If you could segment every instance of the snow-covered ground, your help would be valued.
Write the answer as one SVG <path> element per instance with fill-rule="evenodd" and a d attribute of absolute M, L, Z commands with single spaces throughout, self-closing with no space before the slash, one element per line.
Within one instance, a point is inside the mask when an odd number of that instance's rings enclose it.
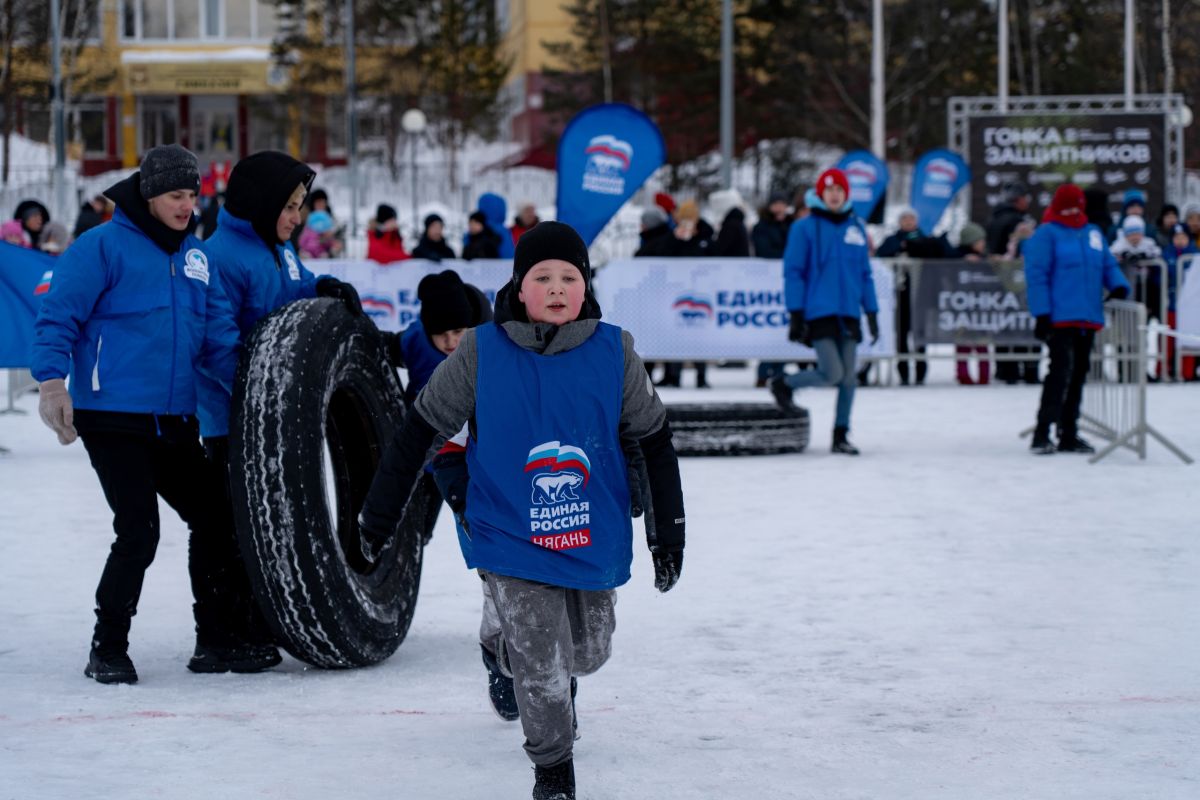
<path fill-rule="evenodd" d="M 1091 467 L 1080 456 L 1031 457 L 1016 434 L 1033 419 L 1037 388 L 941 386 L 860 390 L 852 436 L 866 454 L 856 460 L 827 454 L 833 391 L 812 389 L 800 398 L 813 412 L 814 446 L 801 456 L 683 461 L 690 543 L 681 584 L 666 596 L 654 592 L 648 555 L 638 546 L 632 582 L 620 592 L 614 656 L 604 670 L 580 681 L 576 768 L 581 798 L 725 798 L 1079 800 L 1200 798 L 1200 541 L 1196 507 L 1197 466 L 1185 467 L 1154 443 L 1144 464 L 1126 452 Z M 196 676 L 184 669 L 192 644 L 184 528 L 169 510 L 131 639 L 142 682 L 132 687 L 105 687 L 83 678 L 94 586 L 111 539 L 110 517 L 81 445 L 62 449 L 36 418 L 36 396 L 19 401 L 27 416 L 0 416 L 0 443 L 12 448 L 0 469 L 0 798 L 513 798 L 528 797 L 532 778 L 518 725 L 500 722 L 488 708 L 477 643 L 479 580 L 464 569 L 445 514 L 429 548 L 414 625 L 398 653 L 381 666 L 344 673 L 313 670 L 289 658 L 267 675 Z M 1200 385 L 1151 387 L 1151 419 L 1184 449 L 1200 457 Z M 670 391 L 667 401 L 766 399 L 745 371 L 711 370 L 717 389 Z"/>

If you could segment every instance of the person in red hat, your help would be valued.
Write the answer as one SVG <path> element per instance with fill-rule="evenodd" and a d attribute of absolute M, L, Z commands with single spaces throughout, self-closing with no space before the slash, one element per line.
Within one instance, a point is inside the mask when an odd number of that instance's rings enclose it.
<path fill-rule="evenodd" d="M 1078 421 L 1083 387 L 1090 364 L 1090 354 L 1096 332 L 1104 327 L 1104 292 L 1117 299 L 1128 297 L 1130 287 L 1108 246 L 1104 231 L 1087 221 L 1084 192 L 1075 184 L 1064 184 L 1057 189 L 1038 229 L 1023 247 L 1029 312 L 1036 320 L 1034 335 L 1050 347 L 1050 369 L 1045 379 L 1031 449 L 1035 455 L 1048 455 L 1057 452 L 1094 453 L 1094 448 L 1078 435 Z M 1050 439 L 1050 425 L 1056 425 L 1059 438 L 1056 446 Z"/>
<path fill-rule="evenodd" d="M 872 276 L 866 229 L 853 213 L 847 176 L 840 169 L 828 169 L 819 176 L 815 188 L 806 195 L 805 204 L 813 213 L 791 225 L 783 258 L 785 299 L 790 315 L 788 339 L 811 346 L 817 354 L 817 368 L 774 377 L 768 385 L 778 406 L 787 413 L 796 411 L 792 393 L 796 388 L 831 385 L 839 387 L 831 452 L 856 456 L 860 452 L 848 440 L 850 416 L 856 385 L 856 346 L 862 340 L 861 315 L 865 311 L 873 344 L 879 337 L 877 300 Z"/>

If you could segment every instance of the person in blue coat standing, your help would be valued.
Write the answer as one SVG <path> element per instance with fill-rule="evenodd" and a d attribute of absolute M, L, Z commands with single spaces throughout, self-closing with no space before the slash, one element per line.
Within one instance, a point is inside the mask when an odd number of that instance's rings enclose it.
<path fill-rule="evenodd" d="M 483 647 L 495 669 L 512 681 L 527 754 L 535 766 L 534 799 L 575 798 L 572 678 L 599 670 L 611 654 L 616 588 L 629 580 L 632 557 L 631 500 L 623 441 L 635 442 L 643 454 L 653 503 L 646 529 L 659 591 L 671 590 L 681 574 L 685 523 L 678 464 L 664 410 L 627 333 L 603 322 L 590 288 L 591 273 L 586 245 L 569 225 L 544 221 L 523 234 L 516 247 L 512 279 L 497 296 L 496 320 L 466 332 L 455 352 L 439 366 L 417 398 L 381 463 L 358 519 L 368 559 L 384 558 L 429 447 L 439 433 L 450 436 L 468 424 L 467 464 L 470 478 L 463 504 L 459 541 L 468 567 L 478 569 L 488 586 L 499 622 Z"/>
<path fill-rule="evenodd" d="M 1023 247 L 1029 312 L 1035 319 L 1035 336 L 1050 347 L 1050 367 L 1043 388 L 1031 450 L 1037 456 L 1061 452 L 1092 453 L 1095 449 L 1077 433 L 1083 387 L 1090 365 L 1090 355 L 1096 331 L 1103 329 L 1105 289 L 1111 299 L 1127 298 L 1130 288 L 1109 248 L 1103 231 L 1086 220 L 1084 192 L 1075 184 L 1064 184 L 1057 189 L 1041 225 Z M 1059 438 L 1057 448 L 1050 438 L 1050 425 L 1056 425 Z"/>
<path fill-rule="evenodd" d="M 806 203 L 813 213 L 790 226 L 783 262 L 785 300 L 790 314 L 788 339 L 810 345 L 817 353 L 817 369 L 777 376 L 768 383 L 774 399 L 784 412 L 796 411 L 792 395 L 795 388 L 828 385 L 839 387 L 831 452 L 856 456 L 860 452 L 847 440 L 856 385 L 856 346 L 863 339 L 860 318 L 865 311 L 873 344 L 878 338 L 878 307 L 869 257 L 868 239 L 864 226 L 853 214 L 847 176 L 839 169 L 828 169 L 819 176 L 815 187 L 806 197 Z"/>
<path fill-rule="evenodd" d="M 485 227 L 498 237 L 498 258 L 509 259 L 514 258 L 514 246 L 510 232 L 505 225 L 507 210 L 507 205 L 504 198 L 494 193 L 487 192 L 480 195 L 477 206 L 478 212 L 482 214 Z M 470 235 L 466 234 L 464 238 L 464 258 L 466 258 L 466 249 L 472 242 Z"/>
<path fill-rule="evenodd" d="M 208 253 L 194 233 L 199 174 L 195 157 L 177 144 L 150 149 L 138 172 L 104 192 L 117 206 L 111 223 L 88 230 L 61 256 L 36 322 L 32 372 L 40 383 L 39 414 L 64 445 L 81 438 L 113 514 L 115 537 L 96 592 L 96 621 L 85 675 L 102 683 L 135 683 L 138 675 L 128 653 L 128 637 L 146 572 L 155 555 L 159 537 L 158 496 L 167 502 L 189 526 L 189 570 L 195 603 L 196 651 L 189 668 L 202 660 L 209 671 L 258 671 L 279 662 L 278 652 L 253 648 L 240 624 L 251 601 L 249 582 L 239 558 L 233 534 L 213 501 L 223 493 L 221 477 L 205 458 L 197 432 L 196 368 L 220 383 L 231 383 L 236 364 L 237 333 Z"/>

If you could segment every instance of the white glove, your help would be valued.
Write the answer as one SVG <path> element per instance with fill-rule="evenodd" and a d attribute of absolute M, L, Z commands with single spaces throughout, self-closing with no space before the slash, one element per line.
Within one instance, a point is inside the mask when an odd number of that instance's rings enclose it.
<path fill-rule="evenodd" d="M 77 432 L 73 424 L 73 405 L 64 379 L 43 380 L 39 385 L 39 414 L 43 422 L 55 432 L 60 443 L 67 446 L 77 439 Z"/>

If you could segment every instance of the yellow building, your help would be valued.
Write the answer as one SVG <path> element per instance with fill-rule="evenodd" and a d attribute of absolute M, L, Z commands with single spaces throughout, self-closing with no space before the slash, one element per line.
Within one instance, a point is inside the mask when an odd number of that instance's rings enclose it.
<path fill-rule="evenodd" d="M 258 0 L 101 0 L 93 35 L 80 50 L 77 63 L 64 63 L 64 72 L 77 76 L 69 88 L 69 142 L 86 175 L 136 166 L 148 148 L 177 141 L 198 155 L 203 173 L 261 149 L 280 149 L 313 164 L 334 165 L 345 162 L 345 107 L 339 81 L 327 86 L 306 86 L 306 107 L 298 110 L 289 89 L 290 70 L 275 63 L 270 46 L 279 29 L 275 4 Z M 510 103 L 510 123 L 504 131 L 527 146 L 540 143 L 546 122 L 542 110 L 542 69 L 552 62 L 542 43 L 569 37 L 569 19 L 557 0 L 496 0 L 496 12 L 512 67 L 504 92 Z M 24 97 L 14 105 L 15 129 L 39 141 L 49 141 L 49 108 L 43 97 Z M 29 85 L 45 86 L 49 66 L 33 58 L 21 66 Z M 383 54 L 360 48 L 358 73 L 387 66 Z M 333 73 L 341 73 L 341 42 L 332 40 L 325 54 Z M 376 120 L 360 118 L 360 142 L 382 135 Z"/>
<path fill-rule="evenodd" d="M 545 43 L 565 41 L 571 37 L 571 18 L 563 7 L 566 0 L 497 0 L 497 20 L 503 33 L 503 53 L 513 61 L 509 77 L 504 90 L 510 109 L 509 133 L 513 140 L 521 143 L 527 148 L 535 148 L 542 144 L 548 123 L 543 107 L 543 92 L 545 88 L 544 68 L 561 68 L 546 49 Z"/>

